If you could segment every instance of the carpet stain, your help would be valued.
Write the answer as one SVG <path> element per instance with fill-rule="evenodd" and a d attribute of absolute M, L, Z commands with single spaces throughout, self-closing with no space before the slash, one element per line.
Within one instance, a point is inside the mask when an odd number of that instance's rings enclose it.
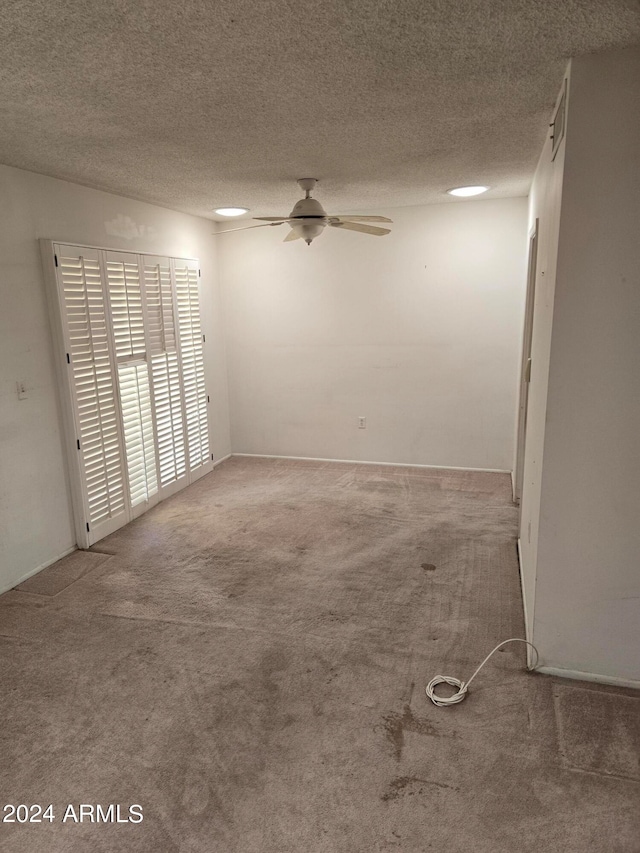
<path fill-rule="evenodd" d="M 427 571 L 431 572 L 436 570 L 436 566 L 434 564 L 428 563 L 427 564 L 426 562 L 421 564 L 421 568 Z"/>
<path fill-rule="evenodd" d="M 395 756 L 398 761 L 401 759 L 404 745 L 404 732 L 407 731 L 423 735 L 439 737 L 439 733 L 436 729 L 428 720 L 414 716 L 409 704 L 405 704 L 402 713 L 393 712 L 383 717 L 384 728 L 387 739 L 393 747 Z"/>
<path fill-rule="evenodd" d="M 99 548 L 115 552 L 56 597 L 9 590 L 0 600 L 0 686 L 1 751 L 0 786 L 26 802 L 73 802 L 83 791 L 132 797 L 140 790 L 147 818 L 122 840 L 120 831 L 83 846 L 58 819 L 36 840 L 37 826 L 4 842 L 6 853 L 94 849 L 100 853 L 285 853 L 391 853 L 514 853 L 586 853 L 638 853 L 637 697 L 622 699 L 623 688 L 555 689 L 556 679 L 524 672 L 524 650 L 517 643 L 491 658 L 472 697 L 454 709 L 436 709 L 425 696 L 424 683 L 435 673 L 469 674 L 499 638 L 522 635 L 522 609 L 516 552 L 517 508 L 512 505 L 510 475 L 392 468 L 379 473 L 366 466 L 285 462 L 235 457 L 102 541 Z M 385 476 L 403 488 L 361 491 L 356 482 Z M 522 672 L 511 659 L 519 649 Z"/>
<path fill-rule="evenodd" d="M 460 787 L 450 785 L 432 780 L 428 780 L 417 777 L 409 776 L 397 777 L 391 780 L 388 791 L 381 797 L 382 801 L 387 802 L 399 799 L 402 796 L 407 796 L 420 795 L 424 793 L 424 786 L 434 786 L 438 788 L 459 791 Z"/>

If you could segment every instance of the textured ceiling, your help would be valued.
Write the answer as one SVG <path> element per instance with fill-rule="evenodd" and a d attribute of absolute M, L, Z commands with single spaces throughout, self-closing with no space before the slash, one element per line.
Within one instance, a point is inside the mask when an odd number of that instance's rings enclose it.
<path fill-rule="evenodd" d="M 450 200 L 442 193 L 451 186 L 485 183 L 494 197 L 526 194 L 569 56 L 640 42 L 640 3 L 635 0 L 319 0 L 86 0 L 3 0 L 0 9 L 0 162 L 212 218 L 212 207 L 233 204 L 250 207 L 253 215 L 286 214 L 300 194 L 294 179 L 311 175 L 321 180 L 317 194 L 328 211 L 336 213 Z"/>

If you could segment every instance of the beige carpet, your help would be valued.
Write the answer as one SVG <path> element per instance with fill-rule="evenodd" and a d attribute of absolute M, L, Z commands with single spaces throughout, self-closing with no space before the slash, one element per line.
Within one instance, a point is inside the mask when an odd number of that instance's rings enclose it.
<path fill-rule="evenodd" d="M 517 512 L 510 500 L 510 480 L 504 475 L 233 458 L 191 487 L 100 543 L 98 548 L 110 554 L 67 585 L 48 585 L 56 566 L 40 575 L 40 593 L 16 589 L 0 597 L 1 803 L 54 805 L 54 823 L 0 824 L 2 853 L 95 853 L 374 853 L 380 851 L 471 853 L 639 853 L 640 786 L 632 753 L 638 745 L 638 699 L 632 692 L 565 682 L 525 672 L 523 647 L 514 645 L 496 654 L 475 681 L 466 701 L 452 708 L 435 708 L 424 695 L 424 684 L 438 672 L 466 678 L 498 640 L 523 634 L 515 540 Z M 62 823 L 67 804 L 83 805 L 142 805 L 143 823 Z"/>
<path fill-rule="evenodd" d="M 86 574 L 99 566 L 105 560 L 109 559 L 109 555 L 93 551 L 85 551 L 78 550 L 59 560 L 54 564 L 18 585 L 15 589 L 19 591 L 38 595 L 55 596 Z"/>

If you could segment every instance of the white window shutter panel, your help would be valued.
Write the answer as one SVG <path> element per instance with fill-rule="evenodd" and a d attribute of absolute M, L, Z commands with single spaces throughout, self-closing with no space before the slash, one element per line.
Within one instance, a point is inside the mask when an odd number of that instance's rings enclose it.
<path fill-rule="evenodd" d="M 137 257 L 133 254 L 106 252 L 106 264 L 109 299 L 116 355 L 118 359 L 145 358 L 146 348 L 140 276 Z"/>
<path fill-rule="evenodd" d="M 142 260 L 147 307 L 147 321 L 151 352 L 166 351 L 176 351 L 176 334 L 170 264 L 169 257 L 143 256 Z"/>
<path fill-rule="evenodd" d="M 158 490 L 155 453 L 155 444 L 147 364 L 143 362 L 129 364 L 119 364 L 118 369 L 121 407 L 124 432 L 130 501 L 132 510 L 144 503 L 148 503 Z"/>
<path fill-rule="evenodd" d="M 207 397 L 204 378 L 204 364 L 203 337 L 200 319 L 198 285 L 198 262 L 174 260 L 174 274 L 183 383 L 189 468 L 191 472 L 209 463 L 209 451 Z"/>
<path fill-rule="evenodd" d="M 181 376 L 177 346 L 173 291 L 171 280 L 170 259 L 145 255 L 142 259 L 144 274 L 144 286 L 147 308 L 147 328 L 150 345 L 150 358 L 157 436 L 160 489 L 164 497 L 186 484 L 187 474 L 184 416 L 181 387 Z"/>
<path fill-rule="evenodd" d="M 76 438 L 83 477 L 82 488 L 89 541 L 96 541 L 127 521 L 124 463 L 116 397 L 117 387 L 107 318 L 103 276 L 98 251 L 70 246 L 56 246 L 63 325 L 67 342 L 71 392 L 74 403 L 74 418 L 78 434 Z"/>
<path fill-rule="evenodd" d="M 105 255 L 109 300 L 116 356 L 118 363 L 119 396 L 125 442 L 127 475 L 130 507 L 132 518 L 147 508 L 158 491 L 155 439 L 147 357 L 147 343 L 143 299 L 143 280 L 138 255 L 107 251 Z"/>

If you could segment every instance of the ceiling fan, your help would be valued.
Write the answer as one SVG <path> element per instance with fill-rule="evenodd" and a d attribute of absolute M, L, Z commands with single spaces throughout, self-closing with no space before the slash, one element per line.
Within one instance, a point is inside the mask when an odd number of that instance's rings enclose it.
<path fill-rule="evenodd" d="M 284 243 L 303 238 L 308 245 L 317 237 L 322 234 L 326 226 L 334 227 L 359 232 L 376 236 L 383 236 L 390 233 L 390 229 L 362 223 L 375 222 L 392 223 L 391 219 L 381 216 L 339 216 L 326 214 L 320 202 L 311 197 L 311 192 L 318 180 L 314 178 L 304 178 L 297 181 L 301 188 L 305 193 L 305 197 L 298 201 L 288 217 L 253 217 L 257 220 L 262 220 L 264 224 L 244 227 L 215 232 L 221 234 L 261 227 L 280 225 L 286 223 L 290 226 L 291 230 L 285 238 Z"/>

